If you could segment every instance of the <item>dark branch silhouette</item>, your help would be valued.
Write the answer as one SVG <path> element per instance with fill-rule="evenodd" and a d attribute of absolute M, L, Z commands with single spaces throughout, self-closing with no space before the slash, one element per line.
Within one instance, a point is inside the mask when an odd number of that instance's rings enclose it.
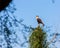
<path fill-rule="evenodd" d="M 0 12 L 6 8 L 10 3 L 11 2 L 13 1 L 11 0 L 0 0 Z"/>

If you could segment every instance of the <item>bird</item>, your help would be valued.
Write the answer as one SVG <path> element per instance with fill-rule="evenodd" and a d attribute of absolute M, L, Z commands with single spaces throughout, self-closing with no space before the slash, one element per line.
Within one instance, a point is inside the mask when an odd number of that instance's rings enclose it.
<path fill-rule="evenodd" d="M 40 16 L 36 16 L 36 19 L 38 23 L 38 25 L 42 24 L 44 27 L 44 23 L 42 21 L 39 17 Z"/>

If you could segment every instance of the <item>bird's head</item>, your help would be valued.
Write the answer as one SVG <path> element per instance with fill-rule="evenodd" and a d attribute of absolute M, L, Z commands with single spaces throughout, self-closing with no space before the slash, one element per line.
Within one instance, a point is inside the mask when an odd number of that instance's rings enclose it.
<path fill-rule="evenodd" d="M 36 16 L 36 19 L 40 18 L 38 17 L 40 16 Z"/>

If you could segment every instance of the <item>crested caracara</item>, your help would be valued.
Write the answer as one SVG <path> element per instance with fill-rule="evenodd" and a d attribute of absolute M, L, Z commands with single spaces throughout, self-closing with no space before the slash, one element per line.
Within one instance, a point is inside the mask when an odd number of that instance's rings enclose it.
<path fill-rule="evenodd" d="M 44 27 L 44 24 L 40 18 L 38 17 L 40 16 L 36 16 L 36 21 L 37 19 L 38 24 L 42 24 Z"/>

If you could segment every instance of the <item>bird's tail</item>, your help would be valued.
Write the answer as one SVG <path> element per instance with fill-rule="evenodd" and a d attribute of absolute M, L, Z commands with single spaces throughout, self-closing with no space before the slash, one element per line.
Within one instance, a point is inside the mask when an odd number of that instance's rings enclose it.
<path fill-rule="evenodd" d="M 44 23 L 42 22 L 43 27 L 44 25 Z"/>

